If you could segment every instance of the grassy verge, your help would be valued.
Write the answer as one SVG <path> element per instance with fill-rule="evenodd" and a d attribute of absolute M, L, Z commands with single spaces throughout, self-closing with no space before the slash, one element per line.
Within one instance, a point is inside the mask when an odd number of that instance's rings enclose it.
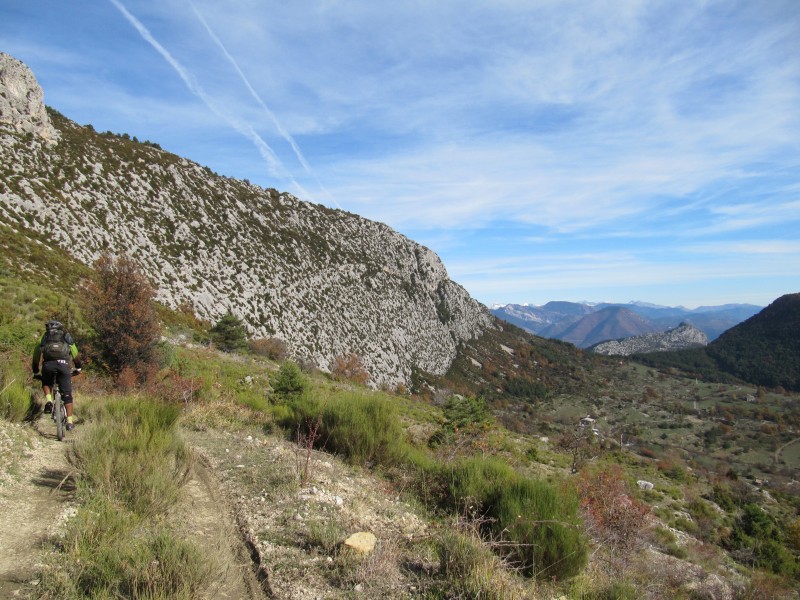
<path fill-rule="evenodd" d="M 166 516 L 180 495 L 180 489 L 190 464 L 190 452 L 176 433 L 177 407 L 148 399 L 125 398 L 87 409 L 93 422 L 76 442 L 70 460 L 78 471 L 78 497 L 82 504 L 77 514 L 69 523 L 64 538 L 58 545 L 59 558 L 51 563 L 60 567 L 45 570 L 37 597 L 70 599 L 87 598 L 194 598 L 207 582 L 213 568 L 196 547 L 171 528 Z"/>
<path fill-rule="evenodd" d="M 7 352 L 0 355 L 0 417 L 13 422 L 19 422 L 25 419 L 31 413 L 33 405 L 33 397 L 31 389 L 27 383 L 28 375 L 17 353 Z"/>

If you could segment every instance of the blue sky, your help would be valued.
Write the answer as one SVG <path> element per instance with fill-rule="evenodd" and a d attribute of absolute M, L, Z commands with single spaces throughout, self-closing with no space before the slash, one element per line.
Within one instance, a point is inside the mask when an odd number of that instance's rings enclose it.
<path fill-rule="evenodd" d="M 149 140 L 216 171 L 383 222 L 439 253 L 453 279 L 483 303 L 543 303 L 549 300 L 640 301 L 691 307 L 729 303 L 767 304 L 779 296 L 800 291 L 800 3 L 796 0 L 485 0 L 412 0 L 390 3 L 361 0 L 158 0 L 4 0 L 0 6 L 0 49 L 28 64 L 45 90 L 45 102 L 76 122 Z"/>

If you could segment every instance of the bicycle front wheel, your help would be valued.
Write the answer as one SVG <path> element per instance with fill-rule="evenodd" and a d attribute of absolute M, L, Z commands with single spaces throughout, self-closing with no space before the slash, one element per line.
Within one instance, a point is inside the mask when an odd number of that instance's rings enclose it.
<path fill-rule="evenodd" d="M 62 441 L 65 435 L 66 419 L 66 409 L 62 401 L 61 394 L 58 391 L 54 396 L 54 411 L 56 426 L 57 440 Z"/>

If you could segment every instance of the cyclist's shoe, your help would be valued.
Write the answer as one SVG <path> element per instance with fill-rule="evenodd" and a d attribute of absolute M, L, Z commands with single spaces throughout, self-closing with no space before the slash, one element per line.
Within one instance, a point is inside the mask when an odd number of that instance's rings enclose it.
<path fill-rule="evenodd" d="M 44 406 L 43 412 L 48 414 L 52 412 L 53 404 L 51 401 L 47 401 Z"/>
<path fill-rule="evenodd" d="M 66 425 L 66 429 L 69 431 L 73 430 L 75 426 L 75 424 L 71 422 L 67 422 Z"/>

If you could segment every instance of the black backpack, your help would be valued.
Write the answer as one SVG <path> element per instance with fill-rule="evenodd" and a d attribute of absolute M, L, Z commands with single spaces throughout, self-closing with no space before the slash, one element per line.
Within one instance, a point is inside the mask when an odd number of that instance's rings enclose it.
<path fill-rule="evenodd" d="M 67 339 L 67 335 L 63 328 L 63 324 L 56 322 L 46 324 L 46 331 L 43 337 L 41 345 L 42 354 L 44 361 L 61 360 L 65 360 L 69 358 L 70 354 L 70 345 Z"/>

